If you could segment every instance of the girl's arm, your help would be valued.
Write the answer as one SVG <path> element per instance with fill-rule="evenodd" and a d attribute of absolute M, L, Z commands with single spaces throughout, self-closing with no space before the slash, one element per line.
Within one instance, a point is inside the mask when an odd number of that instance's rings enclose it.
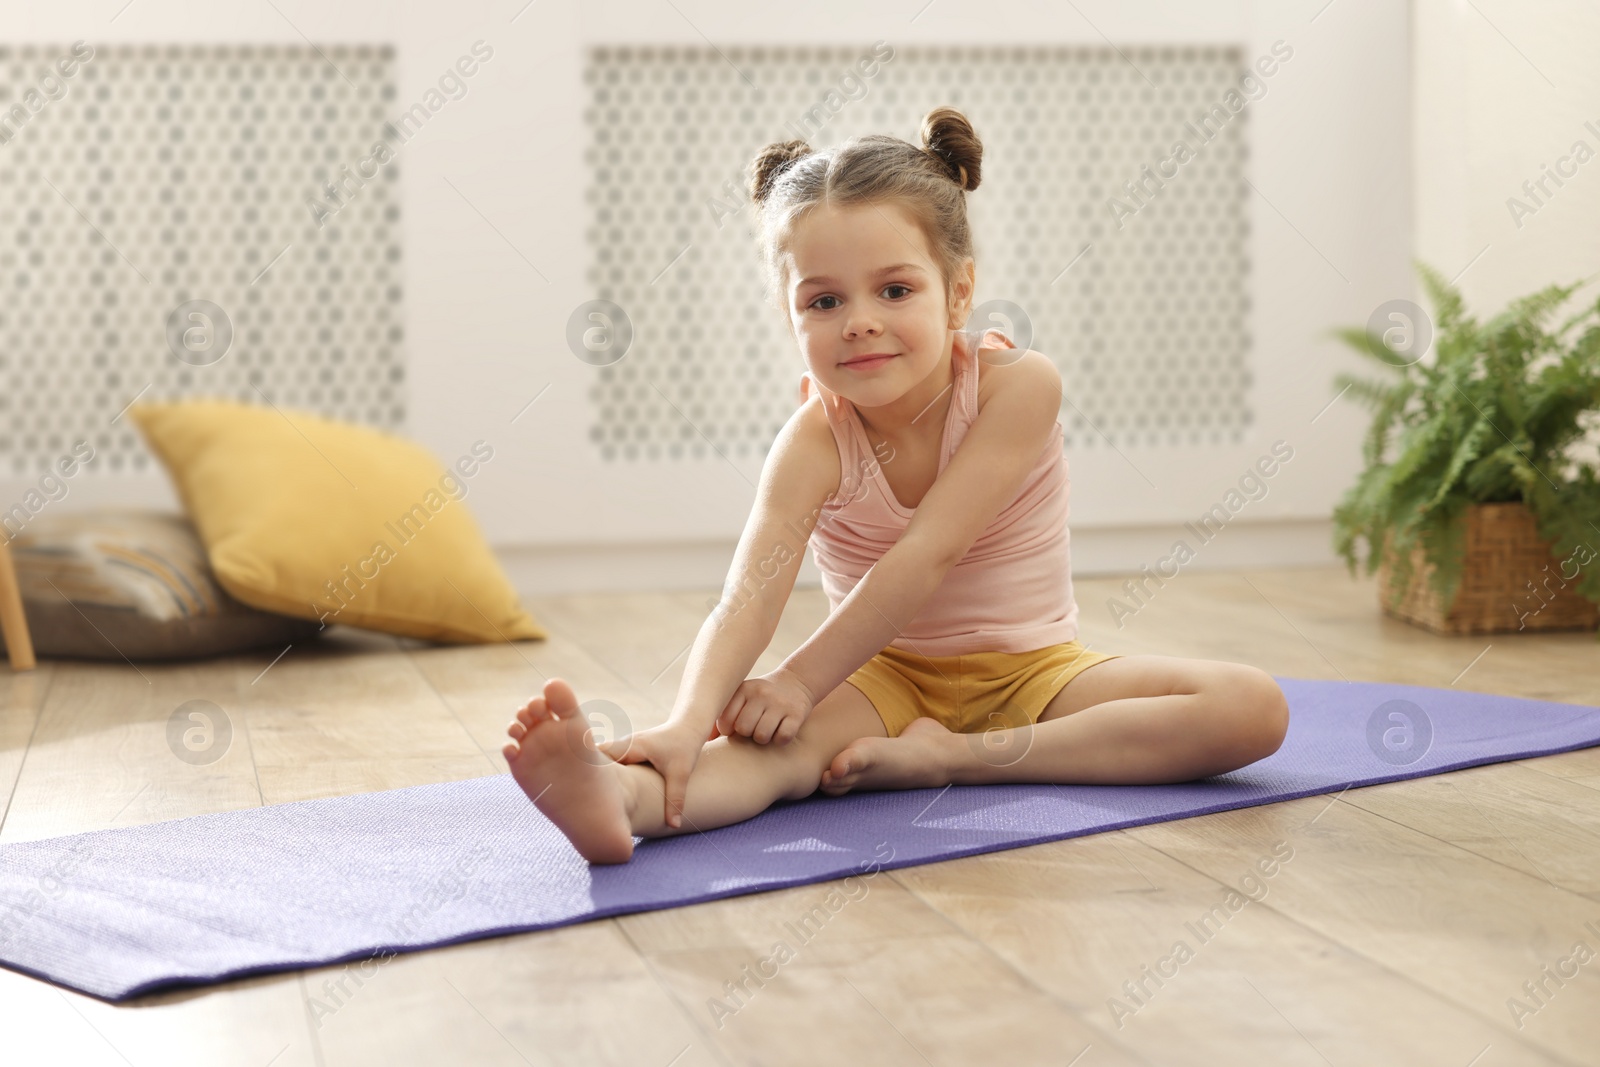
<path fill-rule="evenodd" d="M 871 568 L 825 623 L 778 668 L 792 673 L 818 702 L 903 632 L 945 577 L 1000 511 L 1015 498 L 1051 437 L 1061 407 L 1061 376 L 1046 356 L 1027 350 L 1010 363 L 993 367 L 994 389 L 946 467 L 919 504 L 903 536 Z"/>
<path fill-rule="evenodd" d="M 719 605 L 703 624 L 693 644 L 669 721 L 689 726 L 704 737 L 772 639 L 803 560 L 809 534 L 827 498 L 837 492 L 842 478 L 838 449 L 819 401 L 815 398 L 797 410 L 779 434 L 763 468 L 755 502 L 735 554 Z"/>

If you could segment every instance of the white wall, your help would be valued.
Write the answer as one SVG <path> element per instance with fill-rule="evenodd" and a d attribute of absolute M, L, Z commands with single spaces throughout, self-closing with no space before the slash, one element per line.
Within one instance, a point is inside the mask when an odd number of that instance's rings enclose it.
<path fill-rule="evenodd" d="M 1569 283 L 1600 270 L 1600 32 L 1600 8 L 1575 0 L 1520 4 L 1503 0 L 1414 0 L 1413 24 L 1416 39 L 1413 108 L 1415 135 L 1416 254 L 1450 276 L 1466 269 L 1459 282 L 1470 310 L 1486 319 L 1508 301 L 1552 283 Z M 1559 165 L 1573 174 L 1536 191 L 1542 205 L 1522 189 L 1524 182 L 1534 182 Z M 1579 140 L 1595 155 L 1586 164 L 1562 163 Z M 1516 218 L 1507 203 L 1512 197 L 1535 209 Z M 1600 286 L 1585 290 L 1592 301 Z"/>
<path fill-rule="evenodd" d="M 484 437 L 497 455 L 475 480 L 469 503 L 525 589 L 720 583 L 753 495 L 754 461 L 738 476 L 718 458 L 701 463 L 602 464 L 586 445 L 588 366 L 571 357 L 563 339 L 568 313 L 585 299 L 581 47 L 605 42 L 718 43 L 1045 43 L 1231 43 L 1253 60 L 1282 38 L 1296 51 L 1251 110 L 1252 240 L 1255 434 L 1229 448 L 1127 450 L 1154 489 L 1112 451 L 1072 456 L 1074 563 L 1080 572 L 1138 567 L 1164 553 L 1184 521 L 1209 508 L 1278 437 L 1293 444 L 1297 457 L 1194 566 L 1330 560 L 1326 516 L 1356 470 L 1364 412 L 1343 401 L 1326 410 L 1334 371 L 1357 364 L 1324 337 L 1331 325 L 1359 323 L 1383 300 L 1410 292 L 1409 25 L 1402 4 L 1352 2 L 1182 4 L 1030 3 L 857 5 L 831 0 L 790 7 L 703 0 L 480 2 L 277 1 L 277 6 L 140 0 L 117 15 L 114 3 L 62 0 L 47 7 L 7 5 L 6 36 L 11 43 L 144 42 L 389 42 L 398 49 L 398 105 L 407 107 L 479 38 L 495 49 L 463 100 L 450 102 L 404 150 L 402 172 L 411 435 L 447 459 Z M 174 502 L 162 482 L 85 479 L 73 488 L 72 507 L 110 500 Z M 1524 141 L 1534 166 L 1581 124 L 1575 110 L 1568 124 L 1540 117 L 1548 139 Z M 1576 82 L 1576 44 L 1553 35 L 1539 55 Z M 1473 282 L 1510 276 L 1517 244 L 1507 235 L 1503 258 L 1474 267 Z M 0 500 L 16 497 L 24 484 L 0 482 Z M 513 426 L 512 415 L 548 389 Z M 1584 175 L 1600 187 L 1600 162 Z"/>

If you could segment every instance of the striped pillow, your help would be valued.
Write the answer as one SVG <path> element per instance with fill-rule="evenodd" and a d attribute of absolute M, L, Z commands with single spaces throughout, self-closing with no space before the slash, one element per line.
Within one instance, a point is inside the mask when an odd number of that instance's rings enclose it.
<path fill-rule="evenodd" d="M 30 632 L 38 656 L 100 659 L 159 660 L 207 656 L 267 646 L 283 646 L 311 638 L 319 632 L 319 624 L 250 608 L 231 598 L 215 581 L 202 545 L 188 520 L 177 514 L 131 511 L 101 511 L 76 514 L 41 516 L 30 521 L 10 542 Z"/>

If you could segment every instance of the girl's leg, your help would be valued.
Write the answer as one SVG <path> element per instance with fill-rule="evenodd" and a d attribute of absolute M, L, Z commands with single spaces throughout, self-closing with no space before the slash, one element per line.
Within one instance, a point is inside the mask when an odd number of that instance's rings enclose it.
<path fill-rule="evenodd" d="M 865 694 L 846 682 L 818 703 L 789 745 L 762 744 L 738 735 L 721 737 L 705 745 L 686 787 L 683 825 L 674 829 L 665 823 L 665 793 L 662 775 L 647 764 L 615 764 L 619 771 L 630 777 L 628 786 L 636 800 L 630 813 L 633 834 L 652 837 L 691 833 L 740 822 L 762 812 L 778 799 L 803 799 L 817 790 L 823 772 L 836 755 L 853 741 L 865 737 L 888 738 L 883 722 Z"/>
<path fill-rule="evenodd" d="M 632 856 L 634 835 L 653 837 L 706 830 L 751 818 L 778 799 L 807 797 L 817 788 L 823 771 L 841 749 L 860 737 L 886 738 L 886 731 L 871 702 L 847 682 L 819 702 L 789 745 L 761 744 L 740 736 L 718 738 L 704 746 L 685 789 L 683 826 L 676 828 L 666 826 L 663 777 L 649 764 L 625 764 L 601 756 L 585 742 L 589 729 L 572 688 L 560 679 L 551 679 L 507 728 L 512 741 L 503 749 L 515 780 L 542 813 L 558 827 L 583 857 L 595 863 L 623 863 Z"/>
<path fill-rule="evenodd" d="M 894 739 L 865 738 L 851 744 L 833 761 L 825 792 L 841 793 L 853 788 L 892 788 L 1001 782 L 1050 782 L 1064 784 L 1148 784 L 1182 782 L 1230 771 L 1268 756 L 1280 746 L 1288 725 L 1287 699 L 1269 674 L 1244 664 L 1136 654 L 1101 662 L 1078 674 L 1057 694 L 1035 725 L 985 733 L 954 734 L 932 719 L 919 719 Z"/>

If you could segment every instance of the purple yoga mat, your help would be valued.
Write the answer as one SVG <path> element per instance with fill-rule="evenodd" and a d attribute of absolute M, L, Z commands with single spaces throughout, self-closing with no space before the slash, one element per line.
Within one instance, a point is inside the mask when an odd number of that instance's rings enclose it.
<path fill-rule="evenodd" d="M 889 869 L 1374 784 L 1600 744 L 1600 708 L 1402 685 L 1279 678 L 1292 710 L 1284 747 L 1269 758 L 1227 775 L 1171 786 L 966 786 L 813 798 L 780 804 L 745 822 L 695 835 L 641 842 L 630 864 L 590 868 L 506 775 L 236 811 L 0 846 L 0 964 L 106 999 L 120 1000 L 156 989 L 347 961 Z"/>

